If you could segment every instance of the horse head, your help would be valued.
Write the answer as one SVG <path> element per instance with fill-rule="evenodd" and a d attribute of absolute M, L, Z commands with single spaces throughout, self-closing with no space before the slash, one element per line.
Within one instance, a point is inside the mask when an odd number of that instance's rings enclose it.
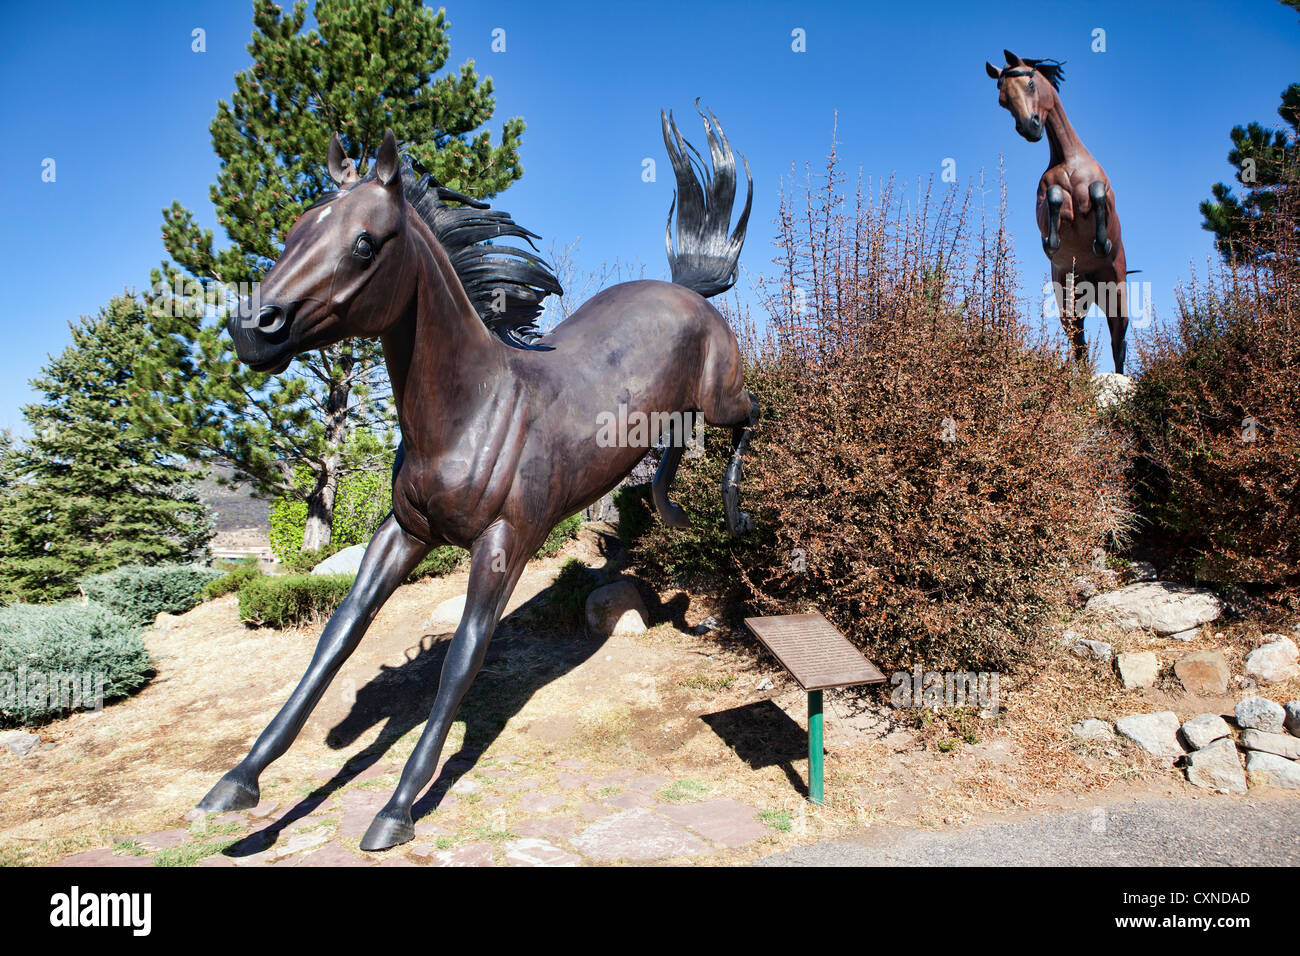
<path fill-rule="evenodd" d="M 330 146 L 328 164 L 330 176 L 339 189 L 324 196 L 304 211 L 287 235 L 283 253 L 263 280 L 255 307 L 249 302 L 226 322 L 239 359 L 256 371 L 279 373 L 288 367 L 294 356 L 354 336 L 377 337 L 397 322 L 407 302 L 402 292 L 414 288 L 408 273 L 405 236 L 406 203 L 403 196 L 398 147 L 392 131 L 388 130 L 378 153 L 373 177 L 360 178 L 335 134 Z"/>
<path fill-rule="evenodd" d="M 1005 49 L 1006 66 L 1000 69 L 986 62 L 986 73 L 997 82 L 999 104 L 1013 116 L 1017 132 L 1028 141 L 1036 142 L 1041 139 L 1052 111 L 1059 102 L 1056 91 L 1063 76 L 1062 64 L 1055 60 L 1022 58 Z"/>

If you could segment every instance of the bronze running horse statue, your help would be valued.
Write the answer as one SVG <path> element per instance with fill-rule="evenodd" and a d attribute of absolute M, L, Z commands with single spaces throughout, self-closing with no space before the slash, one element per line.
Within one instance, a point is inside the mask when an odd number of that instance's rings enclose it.
<path fill-rule="evenodd" d="M 1050 147 L 1049 166 L 1039 181 L 1036 210 L 1043 248 L 1050 261 L 1053 286 L 1062 321 L 1072 340 L 1076 360 L 1085 360 L 1084 319 L 1089 301 L 1096 301 L 1108 319 L 1115 370 L 1124 373 L 1128 319 L 1125 252 L 1113 192 L 1103 168 L 1084 147 L 1065 114 L 1058 92 L 1063 77 L 1062 64 L 1051 60 L 1022 58 L 1004 50 L 1007 65 L 1000 70 L 986 61 L 986 73 L 998 82 L 999 104 L 1013 115 L 1017 132 L 1030 142 L 1038 142 L 1046 131 Z M 1074 293 L 1084 292 L 1083 309 L 1077 311 Z"/>
<path fill-rule="evenodd" d="M 242 762 L 220 780 L 198 806 L 213 812 L 253 807 L 259 800 L 259 774 L 288 747 L 382 605 L 434 545 L 448 543 L 468 548 L 471 556 L 466 606 L 448 650 L 432 711 L 395 791 L 364 834 L 362 849 L 382 850 L 413 838 L 412 804 L 431 781 L 455 713 L 482 663 L 491 637 L 526 563 L 554 525 L 608 493 L 644 457 L 648 446 L 597 440 L 606 416 L 647 416 L 674 426 L 654 481 L 653 498 L 663 520 L 678 527 L 689 519 L 667 496 L 696 413 L 713 425 L 732 427 L 734 451 L 722 481 L 726 516 L 732 534 L 747 531 L 750 519 L 737 506 L 742 457 L 759 414 L 757 401 L 745 388 L 737 338 L 707 299 L 734 285 L 752 198 L 752 178 L 736 229 L 727 235 L 737 183 L 733 153 L 715 117 L 702 113 L 712 162 L 712 178 L 669 114 L 660 120 L 678 186 L 676 251 L 670 209 L 667 242 L 673 281 L 634 281 L 605 288 L 544 337 L 534 324 L 545 295 L 562 291 L 546 263 L 529 251 L 483 241 L 535 237 L 507 216 L 420 175 L 388 130 L 369 174 L 359 177 L 336 135 L 329 150 L 329 174 L 340 188 L 307 209 L 288 234 L 283 254 L 265 278 L 256 315 L 227 321 L 239 358 L 256 371 L 280 372 L 299 354 L 355 335 L 381 339 L 403 436 L 393 480 L 393 510 L 368 545 L 353 587 L 323 632 L 303 679 Z M 702 183 L 692 171 L 691 156 L 702 166 Z"/>

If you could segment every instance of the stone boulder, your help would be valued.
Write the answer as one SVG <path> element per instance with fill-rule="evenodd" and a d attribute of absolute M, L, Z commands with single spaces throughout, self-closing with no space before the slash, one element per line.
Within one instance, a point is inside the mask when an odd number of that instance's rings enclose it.
<path fill-rule="evenodd" d="M 1300 763 L 1273 754 L 1255 751 L 1247 754 L 1246 769 L 1252 783 L 1292 790 L 1300 790 Z"/>
<path fill-rule="evenodd" d="M 1130 715 L 1117 719 L 1115 726 L 1119 734 L 1127 738 L 1144 751 L 1161 761 L 1171 764 L 1183 755 L 1185 751 L 1178 739 L 1180 724 L 1174 712 L 1157 712 L 1159 713 Z"/>
<path fill-rule="evenodd" d="M 1265 643 L 1251 652 L 1246 658 L 1243 670 L 1245 674 L 1262 684 L 1281 683 L 1300 676 L 1300 651 L 1294 641 L 1280 634 L 1265 635 Z"/>
<path fill-rule="evenodd" d="M 1163 635 L 1170 635 L 1194 629 L 1219 617 L 1223 611 L 1223 602 L 1212 591 L 1166 582 L 1143 582 L 1094 596 L 1087 601 L 1084 610 L 1125 630 L 1144 628 Z"/>
<path fill-rule="evenodd" d="M 1095 718 L 1088 718 L 1071 726 L 1072 733 L 1077 737 L 1083 740 L 1097 742 L 1105 742 L 1113 739 L 1114 733 L 1109 723 Z"/>
<path fill-rule="evenodd" d="M 1096 404 L 1098 408 L 1105 409 L 1122 403 L 1126 401 L 1135 387 L 1133 379 L 1129 376 L 1113 372 L 1094 374 L 1093 381 L 1097 388 Z"/>
<path fill-rule="evenodd" d="M 1075 642 L 1071 649 L 1071 653 L 1084 659 L 1093 659 L 1104 662 L 1110 662 L 1112 654 L 1112 648 L 1110 644 L 1102 641 L 1087 639 L 1080 639 Z"/>
<path fill-rule="evenodd" d="M 25 756 L 37 747 L 41 742 L 42 737 L 38 734 L 17 730 L 0 732 L 0 747 L 5 749 L 17 756 Z"/>
<path fill-rule="evenodd" d="M 311 573 L 317 575 L 356 574 L 359 568 L 367 546 L 363 544 L 357 544 L 343 549 L 330 556 L 318 564 L 312 569 Z"/>
<path fill-rule="evenodd" d="M 1159 661 L 1153 652 L 1132 652 L 1119 654 L 1116 663 L 1123 686 L 1127 690 L 1151 687 L 1156 681 L 1160 666 Z"/>
<path fill-rule="evenodd" d="M 639 634 L 647 630 L 648 615 L 643 601 L 633 582 L 623 580 L 593 590 L 586 601 L 586 619 L 588 631 L 593 637 L 602 638 Z"/>
<path fill-rule="evenodd" d="M 466 595 L 461 595 L 441 601 L 434 609 L 426 626 L 443 625 L 458 625 L 464 613 L 466 601 Z"/>
<path fill-rule="evenodd" d="M 1248 728 L 1241 733 L 1241 745 L 1248 750 L 1274 754 L 1290 760 L 1300 760 L 1300 739 L 1288 734 L 1269 733 Z"/>
<path fill-rule="evenodd" d="M 1187 655 L 1175 662 L 1174 671 L 1180 682 L 1189 693 L 1204 696 L 1220 696 L 1226 693 L 1230 672 L 1227 664 L 1221 652 L 1212 650 L 1200 650 Z"/>
<path fill-rule="evenodd" d="M 1286 704 L 1284 710 L 1285 714 L 1284 721 L 1284 725 L 1285 729 L 1295 736 L 1300 737 L 1300 701 L 1291 701 Z"/>
<path fill-rule="evenodd" d="M 1269 733 L 1280 733 L 1284 728 L 1286 713 L 1280 705 L 1268 699 L 1259 697 L 1250 697 L 1238 703 L 1233 714 L 1239 728 L 1260 730 Z"/>
<path fill-rule="evenodd" d="M 1186 774 L 1188 781 L 1197 786 L 1225 793 L 1246 793 L 1247 782 L 1236 748 L 1231 739 L 1223 738 L 1190 754 L 1187 758 Z"/>
<path fill-rule="evenodd" d="M 1209 746 L 1217 740 L 1231 736 L 1231 726 L 1217 714 L 1203 713 L 1183 723 L 1181 731 L 1184 742 L 1193 750 L 1199 750 Z"/>

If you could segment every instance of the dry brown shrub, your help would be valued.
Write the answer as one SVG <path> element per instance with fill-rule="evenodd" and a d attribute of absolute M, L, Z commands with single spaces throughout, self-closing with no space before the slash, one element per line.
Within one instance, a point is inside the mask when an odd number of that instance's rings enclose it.
<path fill-rule="evenodd" d="M 1065 358 L 1060 342 L 1034 341 L 1017 320 L 1013 259 L 999 210 L 993 227 L 984 221 L 973 191 L 947 186 L 940 201 L 923 191 L 911 199 L 890 182 L 874 197 L 860 181 L 853 196 L 842 194 L 832 152 L 825 171 L 797 200 L 787 193 L 780 207 L 779 278 L 762 286 L 769 321 L 762 333 L 737 318 L 750 368 L 750 386 L 763 404 L 763 421 L 747 462 L 743 498 L 758 527 L 753 539 L 732 544 L 724 535 L 716 481 L 727 452 L 722 441 L 710 444 L 707 459 L 683 469 L 679 494 L 697 525 L 680 533 L 653 524 L 640 541 L 639 554 L 655 569 L 698 572 L 707 566 L 746 583 L 750 605 L 766 614 L 820 609 L 883 667 L 1011 669 L 1040 659 L 1073 579 L 1096 558 L 1107 538 L 1124 531 L 1121 442 L 1098 421 L 1091 375 Z"/>
<path fill-rule="evenodd" d="M 1274 251 L 1256 260 L 1219 266 L 1203 280 L 1194 279 L 1179 290 L 1177 321 L 1139 342 L 1138 356 L 1142 374 L 1122 419 L 1133 435 L 1136 453 L 1133 471 L 1137 503 L 1167 548 L 1184 555 L 1181 571 L 1203 580 L 1294 588 L 1300 581 L 1300 203 L 1293 189 L 1282 192 L 1274 213 L 1254 225 L 1263 236 L 1247 245 Z M 1300 175 L 1300 167 L 1292 166 L 1292 179 Z"/>

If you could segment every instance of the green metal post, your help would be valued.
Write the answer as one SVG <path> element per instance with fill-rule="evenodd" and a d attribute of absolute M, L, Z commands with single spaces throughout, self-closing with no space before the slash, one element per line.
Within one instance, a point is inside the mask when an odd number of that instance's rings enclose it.
<path fill-rule="evenodd" d="M 823 790 L 823 696 L 821 690 L 808 691 L 809 768 L 809 800 L 818 805 L 824 805 Z"/>

